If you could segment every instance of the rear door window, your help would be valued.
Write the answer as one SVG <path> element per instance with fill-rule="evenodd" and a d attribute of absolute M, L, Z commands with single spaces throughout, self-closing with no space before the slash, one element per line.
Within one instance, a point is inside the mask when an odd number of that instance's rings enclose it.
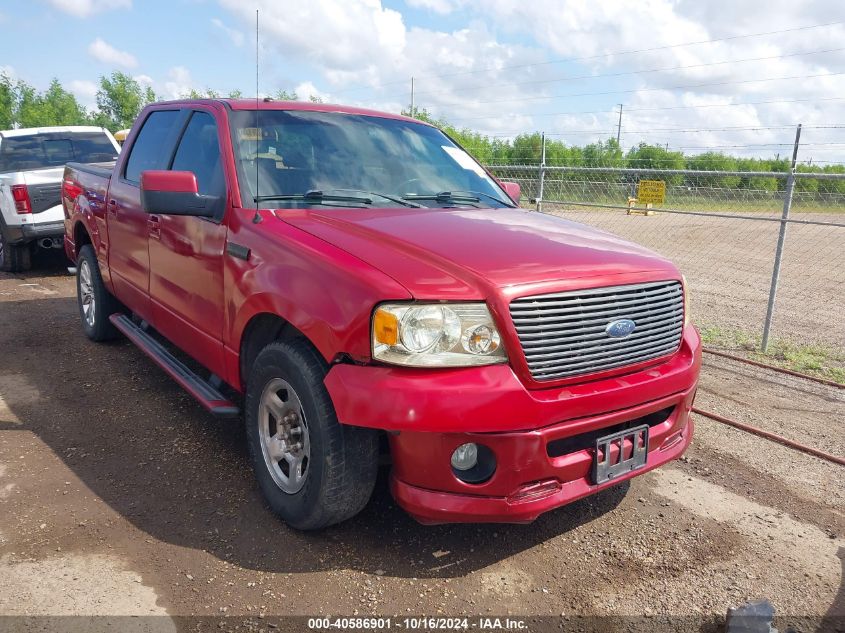
<path fill-rule="evenodd" d="M 176 132 L 176 125 L 180 118 L 180 112 L 176 110 L 161 110 L 152 112 L 145 121 L 135 141 L 131 147 L 124 174 L 125 179 L 133 183 L 139 183 L 142 172 L 148 170 L 162 170 L 167 169 Z"/>

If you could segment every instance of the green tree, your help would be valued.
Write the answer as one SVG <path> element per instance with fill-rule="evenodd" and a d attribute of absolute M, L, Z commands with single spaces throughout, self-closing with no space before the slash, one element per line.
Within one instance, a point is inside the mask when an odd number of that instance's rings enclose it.
<path fill-rule="evenodd" d="M 615 139 L 611 138 L 604 142 L 600 141 L 585 146 L 582 153 L 584 165 L 590 167 L 623 167 L 623 154 L 621 148 Z"/>
<path fill-rule="evenodd" d="M 845 194 L 845 179 L 833 179 L 829 180 L 819 180 L 819 191 L 828 194 L 837 194 L 841 195 Z M 845 175 L 845 166 L 841 165 L 827 165 L 822 172 L 827 173 Z"/>
<path fill-rule="evenodd" d="M 773 175 L 771 176 L 745 176 L 740 179 L 739 188 L 754 191 L 776 192 L 779 188 L 779 179 Z M 749 172 L 764 172 L 773 171 L 770 160 L 754 158 L 740 158 L 736 160 L 738 170 Z"/>
<path fill-rule="evenodd" d="M 4 73 L 0 75 L 0 130 L 9 129 L 13 127 L 15 120 L 15 113 L 16 97 L 15 86 L 11 79 Z"/>
<path fill-rule="evenodd" d="M 40 97 L 43 112 L 48 124 L 55 125 L 83 125 L 90 122 L 90 117 L 83 107 L 79 104 L 75 96 L 63 88 L 57 79 L 53 78 L 47 91 Z"/>
<path fill-rule="evenodd" d="M 141 110 L 146 104 L 155 100 L 155 93 L 149 88 L 143 89 L 139 83 L 129 75 L 119 71 L 114 71 L 109 78 L 104 76 L 100 78 L 100 87 L 96 96 L 98 111 L 94 118 L 97 123 L 113 131 L 130 127 Z"/>
<path fill-rule="evenodd" d="M 542 152 L 543 142 L 541 133 L 536 132 L 531 134 L 521 134 L 514 139 L 511 146 L 510 161 L 512 164 L 533 165 L 539 165 L 542 158 Z"/>
<path fill-rule="evenodd" d="M 185 96 L 186 98 L 195 99 L 217 99 L 221 97 L 220 93 L 210 88 L 206 88 L 205 91 L 200 91 L 192 88 Z"/>
<path fill-rule="evenodd" d="M 51 125 L 51 122 L 45 114 L 45 109 L 43 100 L 34 87 L 22 80 L 19 80 L 16 85 L 16 106 L 15 119 L 18 126 L 25 128 L 47 126 Z"/>
<path fill-rule="evenodd" d="M 815 179 L 801 178 L 799 177 L 795 179 L 795 191 L 809 193 L 819 192 L 821 180 Z M 819 171 L 818 169 L 805 165 L 797 165 L 796 169 L 796 173 L 813 173 Z"/>
<path fill-rule="evenodd" d="M 648 169 L 667 169 L 682 170 L 685 166 L 685 160 L 682 152 L 672 152 L 660 146 L 641 143 L 637 147 L 630 149 L 626 156 L 626 161 L 629 167 Z M 683 175 L 671 175 L 663 178 L 669 185 L 680 185 L 683 181 Z"/>
<path fill-rule="evenodd" d="M 707 152 L 690 157 L 686 161 L 686 167 L 691 170 L 712 171 L 736 171 L 738 167 L 736 158 L 717 152 Z M 739 188 L 741 177 L 734 175 L 721 175 L 719 176 L 691 176 L 687 184 L 691 186 L 703 186 L 723 188 Z"/>

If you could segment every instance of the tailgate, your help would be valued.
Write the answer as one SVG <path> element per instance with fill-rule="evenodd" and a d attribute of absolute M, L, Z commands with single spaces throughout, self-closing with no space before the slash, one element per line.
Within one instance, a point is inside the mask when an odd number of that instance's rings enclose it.
<path fill-rule="evenodd" d="M 29 194 L 33 214 L 37 214 L 56 206 L 61 203 L 61 183 L 44 183 L 42 184 L 28 184 L 27 187 Z"/>

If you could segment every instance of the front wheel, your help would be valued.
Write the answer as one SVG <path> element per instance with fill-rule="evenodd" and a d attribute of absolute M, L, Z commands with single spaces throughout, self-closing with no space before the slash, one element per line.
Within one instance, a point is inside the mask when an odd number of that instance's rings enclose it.
<path fill-rule="evenodd" d="M 304 339 L 274 342 L 263 349 L 256 359 L 248 380 L 246 398 L 246 431 L 252 464 L 262 493 L 273 511 L 294 528 L 308 530 L 323 528 L 354 516 L 367 504 L 375 484 L 378 464 L 378 436 L 376 431 L 341 425 L 338 421 L 331 400 L 323 382 L 327 369 L 325 361 Z"/>
<path fill-rule="evenodd" d="M 104 341 L 115 337 L 118 333 L 109 320 L 110 315 L 119 310 L 119 304 L 104 285 L 95 253 L 91 245 L 86 245 L 81 248 L 77 264 L 77 291 L 79 311 L 83 329 L 88 337 L 94 341 Z"/>

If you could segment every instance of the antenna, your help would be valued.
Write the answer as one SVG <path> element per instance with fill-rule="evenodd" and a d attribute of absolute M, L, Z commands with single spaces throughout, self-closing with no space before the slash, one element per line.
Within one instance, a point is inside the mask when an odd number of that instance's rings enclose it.
<path fill-rule="evenodd" d="M 254 116 L 256 133 L 260 134 L 258 122 L 259 96 L 259 9 L 256 7 L 256 52 L 255 54 L 256 66 L 255 70 L 256 74 L 256 93 L 255 97 L 256 103 L 255 114 Z M 255 191 L 255 195 L 256 217 L 258 217 L 259 177 L 257 156 L 261 138 L 256 141 L 255 153 L 257 157 L 253 160 L 255 169 L 255 179 L 256 184 Z"/>

